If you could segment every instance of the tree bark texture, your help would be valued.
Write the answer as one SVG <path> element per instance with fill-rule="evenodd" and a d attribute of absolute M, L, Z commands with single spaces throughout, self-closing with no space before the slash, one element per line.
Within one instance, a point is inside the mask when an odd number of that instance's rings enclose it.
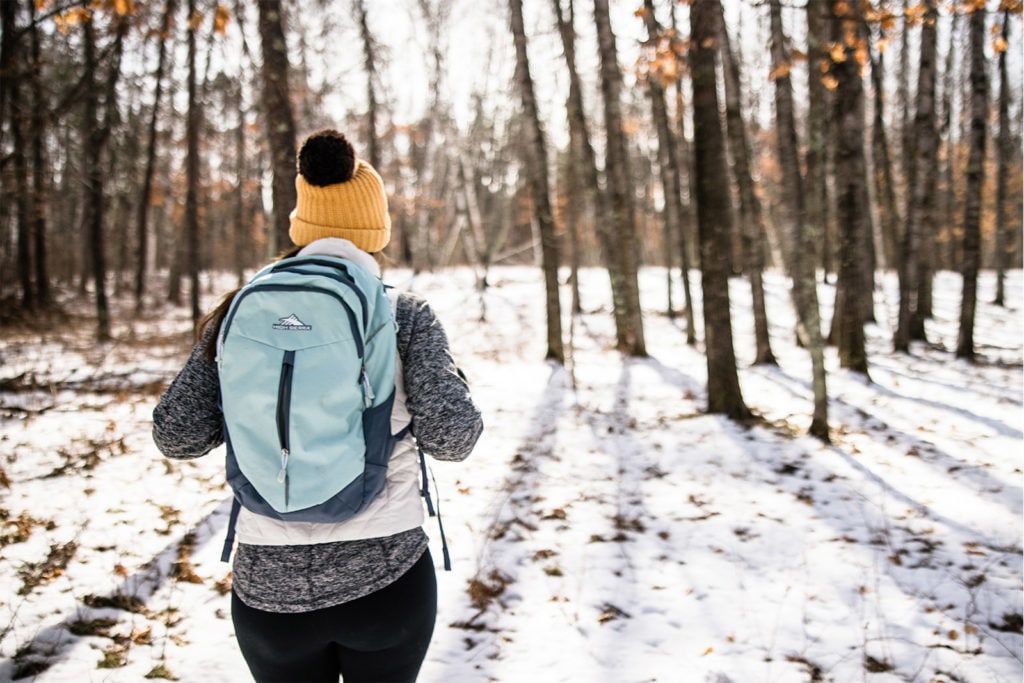
<path fill-rule="evenodd" d="M 369 163 L 376 169 L 380 169 L 382 161 L 380 153 L 377 129 L 377 113 L 378 106 L 376 92 L 376 81 L 377 77 L 375 41 L 369 29 L 365 0 L 356 0 L 356 13 L 363 45 L 364 65 L 367 82 L 367 148 Z"/>
<path fill-rule="evenodd" d="M 1013 162 L 1014 151 L 1010 127 L 1011 119 L 1009 111 L 1010 89 L 1007 61 L 1010 13 L 1009 8 L 1005 8 L 1002 17 L 1002 29 L 1001 33 L 1003 48 L 999 54 L 998 63 L 1000 90 L 998 106 L 999 134 L 997 140 L 997 156 L 996 209 L 994 263 L 996 274 L 996 292 L 994 301 L 996 305 L 1005 306 L 1005 273 L 1007 266 L 1008 238 L 1009 232 L 1007 204 L 1008 200 L 1008 178 L 1010 166 Z"/>
<path fill-rule="evenodd" d="M 617 347 L 623 352 L 633 356 L 647 356 L 644 334 L 638 282 L 638 253 L 633 196 L 633 180 L 629 168 L 628 147 L 621 109 L 621 96 L 622 78 L 618 62 L 614 35 L 611 28 L 608 5 L 608 0 L 594 0 L 594 13 L 598 39 L 602 96 L 604 108 L 606 142 L 606 157 L 605 170 L 617 257 L 620 261 L 621 282 L 612 286 L 618 288 L 623 307 L 623 327 L 617 328 Z"/>
<path fill-rule="evenodd" d="M 289 215 L 296 202 L 295 178 L 296 172 L 296 132 L 289 86 L 289 59 L 280 0 L 259 0 L 259 26 L 263 62 L 262 73 L 267 132 L 271 156 L 273 213 L 273 232 L 276 250 L 283 250 L 291 243 L 288 234 L 290 224 Z"/>
<path fill-rule="evenodd" d="M 927 12 L 922 27 L 916 105 L 908 178 L 909 197 L 906 214 L 907 220 L 901 252 L 899 313 L 894 343 L 895 351 L 908 352 L 910 340 L 926 340 L 923 313 L 921 309 L 922 282 L 925 274 L 922 270 L 924 242 L 931 239 L 934 229 L 934 208 L 937 173 L 936 167 L 937 139 L 935 104 L 936 21 L 937 11 L 935 0 L 926 0 Z"/>
<path fill-rule="evenodd" d="M 829 441 L 828 404 L 820 314 L 816 285 L 814 256 L 821 226 L 806 223 L 806 203 L 799 163 L 791 80 L 789 74 L 790 56 L 787 50 L 782 25 L 782 9 L 780 0 L 770 0 L 772 70 L 775 75 L 775 100 L 778 155 L 782 176 L 782 213 L 791 226 L 797 247 L 794 251 L 792 273 L 795 304 L 802 339 L 810 353 L 812 368 L 812 383 L 814 406 L 810 434 L 824 441 Z"/>
<path fill-rule="evenodd" d="M 550 189 L 546 150 L 529 64 L 521 0 L 509 0 L 510 22 L 515 45 L 516 59 L 515 77 L 523 107 L 528 138 L 525 147 L 530 188 L 541 238 L 542 264 L 544 275 L 546 294 L 547 347 L 545 358 L 564 365 L 565 358 L 562 334 L 558 276 L 559 260 L 559 249 L 550 197 Z"/>
<path fill-rule="evenodd" d="M 701 262 L 705 341 L 708 376 L 708 413 L 724 413 L 733 419 L 746 419 L 750 414 L 743 400 L 738 378 L 732 334 L 729 291 L 729 222 L 730 214 L 725 142 L 720 122 L 716 80 L 717 24 L 714 5 L 710 2 L 697 2 L 690 7 L 691 34 L 689 51 L 693 94 L 693 106 L 697 217 Z"/>
<path fill-rule="evenodd" d="M 806 13 L 808 37 L 807 63 L 808 67 L 807 147 L 805 156 L 806 178 L 806 222 L 817 226 L 818 233 L 824 238 L 815 248 L 820 265 L 826 275 L 835 271 L 835 251 L 830 228 L 830 207 L 828 187 L 830 120 L 829 112 L 832 96 L 822 80 L 829 63 L 826 47 L 829 37 L 829 27 L 830 3 L 818 0 L 806 3 Z"/>
<path fill-rule="evenodd" d="M 880 53 L 876 58 L 870 45 L 869 47 L 871 58 L 871 77 L 874 94 L 872 132 L 872 144 L 874 179 L 876 194 L 880 207 L 882 257 L 877 265 L 885 270 L 899 263 L 899 248 L 901 219 L 895 193 L 895 179 L 892 168 L 892 157 L 885 124 L 884 56 Z"/>
<path fill-rule="evenodd" d="M 836 307 L 833 320 L 841 367 L 866 375 L 868 367 L 864 330 L 866 322 L 864 301 L 872 302 L 873 292 L 863 276 L 865 265 L 869 260 L 865 249 L 870 233 L 870 224 L 867 219 L 868 206 L 864 201 L 866 190 L 866 174 L 864 148 L 864 126 L 863 87 L 861 72 L 855 53 L 864 37 L 860 33 L 861 19 L 855 6 L 833 0 L 832 7 L 835 34 L 845 47 L 845 59 L 831 64 L 831 71 L 837 82 L 833 111 L 834 130 L 836 134 L 835 150 L 835 176 L 840 244 Z"/>
<path fill-rule="evenodd" d="M 152 191 L 152 185 L 156 164 L 156 155 L 158 140 L 158 124 L 163 86 L 163 80 L 166 63 L 167 43 L 170 38 L 170 23 L 176 9 L 176 0 L 166 0 L 162 17 L 160 31 L 156 38 L 158 42 L 158 58 L 156 71 L 154 75 L 155 85 L 152 109 L 148 127 L 148 138 L 141 194 L 138 205 L 136 225 L 137 249 L 137 259 L 134 291 L 136 311 L 140 313 L 143 307 L 147 276 L 147 258 L 149 247 L 148 217 Z"/>
<path fill-rule="evenodd" d="M 202 314 L 199 304 L 199 209 L 198 205 L 200 160 L 199 155 L 199 130 L 201 118 L 200 103 L 197 98 L 196 43 L 196 27 L 191 21 L 187 33 L 187 62 L 188 70 L 187 83 L 188 105 L 186 121 L 186 182 L 185 227 L 187 251 L 187 267 L 190 283 L 190 301 L 193 326 L 198 326 Z M 188 0 L 188 17 L 194 16 L 196 11 L 196 0 Z"/>
<path fill-rule="evenodd" d="M 726 127 L 733 164 L 733 174 L 738 188 L 740 204 L 739 218 L 743 247 L 744 269 L 751 286 L 755 336 L 755 364 L 777 364 L 771 349 L 763 281 L 766 235 L 761 204 L 757 196 L 751 168 L 751 150 L 741 110 L 740 73 L 738 61 L 731 47 L 725 23 L 721 2 L 717 1 L 715 6 L 720 52 L 722 58 L 726 101 Z"/>
<path fill-rule="evenodd" d="M 574 15 L 573 2 L 569 1 L 567 18 L 563 11 L 560 0 L 552 0 L 569 78 L 569 90 L 567 102 L 567 117 L 574 155 L 579 157 L 579 174 L 591 200 L 595 217 L 595 224 L 603 261 L 608 272 L 612 296 L 613 316 L 617 330 L 624 330 L 628 325 L 625 302 L 623 297 L 625 277 L 617 253 L 617 245 L 613 237 L 614 229 L 610 222 L 611 216 L 607 194 L 601 187 L 597 161 L 586 118 L 583 99 L 583 90 L 576 64 Z"/>
<path fill-rule="evenodd" d="M 980 264 L 980 228 L 982 195 L 985 175 L 986 119 L 988 108 L 988 89 L 987 66 L 984 53 L 985 33 L 985 12 L 983 8 L 972 11 L 969 22 L 971 64 L 970 71 L 971 96 L 970 101 L 969 154 L 966 176 L 966 194 L 963 227 L 963 286 L 958 339 L 956 353 L 957 358 L 973 359 L 975 355 L 974 332 L 977 298 L 977 281 Z"/>

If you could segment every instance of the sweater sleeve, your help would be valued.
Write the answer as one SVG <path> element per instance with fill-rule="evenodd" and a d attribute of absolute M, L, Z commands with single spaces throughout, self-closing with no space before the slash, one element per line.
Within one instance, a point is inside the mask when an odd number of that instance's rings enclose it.
<path fill-rule="evenodd" d="M 187 362 L 163 394 L 153 412 L 153 439 L 160 451 L 167 457 L 177 459 L 187 459 L 199 457 L 208 453 L 224 441 L 223 417 L 219 402 L 219 384 L 216 364 L 208 360 L 203 353 L 208 336 L 216 333 L 216 329 L 208 329 L 204 338 L 195 345 Z"/>
<path fill-rule="evenodd" d="M 446 334 L 440 322 L 426 302 L 412 294 L 404 293 L 399 297 L 396 315 L 398 326 L 398 346 L 403 368 L 407 408 L 412 418 L 412 431 L 419 445 L 426 453 L 439 460 L 463 461 L 471 452 L 483 429 L 482 417 L 471 396 L 467 382 L 452 358 Z"/>

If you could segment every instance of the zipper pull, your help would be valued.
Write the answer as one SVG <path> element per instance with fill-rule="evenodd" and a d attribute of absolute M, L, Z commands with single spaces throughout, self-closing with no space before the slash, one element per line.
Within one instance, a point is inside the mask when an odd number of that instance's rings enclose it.
<path fill-rule="evenodd" d="M 285 484 L 287 477 L 287 468 L 289 456 L 289 450 L 286 448 L 281 448 L 281 457 L 282 465 L 277 477 L 278 483 Z"/>
<path fill-rule="evenodd" d="M 361 369 L 361 381 L 363 386 L 365 407 L 368 408 L 372 407 L 373 401 L 375 397 L 368 375 L 366 367 L 364 365 Z"/>

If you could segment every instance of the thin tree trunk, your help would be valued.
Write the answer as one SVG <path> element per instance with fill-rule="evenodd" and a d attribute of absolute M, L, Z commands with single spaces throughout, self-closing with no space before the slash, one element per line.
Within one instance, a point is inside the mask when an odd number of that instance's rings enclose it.
<path fill-rule="evenodd" d="M 952 12 L 951 25 L 943 75 L 943 91 L 941 116 L 939 120 L 939 136 L 945 150 L 941 171 L 944 186 L 940 200 L 941 208 L 939 225 L 943 226 L 945 238 L 945 252 L 936 260 L 948 269 L 953 269 L 956 262 L 956 196 L 954 184 L 956 149 L 953 138 L 954 130 L 952 123 L 952 106 L 955 88 L 956 77 L 954 65 L 954 59 L 959 47 L 957 43 L 960 21 L 960 12 Z"/>
<path fill-rule="evenodd" d="M 381 168 L 382 159 L 380 154 L 377 127 L 377 113 L 378 106 L 376 92 L 376 73 L 375 42 L 368 26 L 366 5 L 364 0 L 356 0 L 356 13 L 363 45 L 364 65 L 367 82 L 367 115 L 367 146 L 369 162 L 376 169 Z"/>
<path fill-rule="evenodd" d="M 87 200 L 87 220 L 90 258 L 94 283 L 97 318 L 97 340 L 103 342 L 111 340 L 110 316 L 106 290 L 106 272 L 104 227 L 104 170 L 103 155 L 112 130 L 114 114 L 116 107 L 116 85 L 120 72 L 120 65 L 124 36 L 129 24 L 123 16 L 118 22 L 116 35 L 107 80 L 102 92 L 104 111 L 101 118 L 99 114 L 100 87 L 94 82 L 98 67 L 95 48 L 95 30 L 91 20 L 83 23 L 84 68 L 93 85 L 87 88 L 85 100 L 85 116 L 86 134 L 85 157 Z"/>
<path fill-rule="evenodd" d="M 806 222 L 806 203 L 799 163 L 791 80 L 789 74 L 790 58 L 785 45 L 786 39 L 782 29 L 782 10 L 780 0 L 770 0 L 772 69 L 775 80 L 775 97 L 778 155 L 782 176 L 783 211 L 793 228 L 791 232 L 795 237 L 796 248 L 793 255 L 793 282 L 795 303 L 801 336 L 810 353 L 812 368 L 812 384 L 814 399 L 814 409 L 809 433 L 825 442 L 829 442 L 828 404 L 820 314 L 816 286 L 814 255 L 819 236 L 819 226 Z"/>
<path fill-rule="evenodd" d="M 829 39 L 829 3 L 821 0 L 806 3 L 806 13 L 808 40 L 807 60 L 808 70 L 807 146 L 805 157 L 806 171 L 806 222 L 816 226 L 822 238 L 820 245 L 816 245 L 818 259 L 826 277 L 835 270 L 835 249 L 831 240 L 829 195 L 828 190 L 828 143 L 831 132 L 828 112 L 831 100 L 831 95 L 822 80 L 824 65 L 829 63 L 826 47 Z"/>
<path fill-rule="evenodd" d="M 700 240 L 703 304 L 708 381 L 708 412 L 725 414 L 736 420 L 749 418 L 750 413 L 743 400 L 738 378 L 732 334 L 729 291 L 728 224 L 730 217 L 725 142 L 720 122 L 716 80 L 717 24 L 714 5 L 709 2 L 698 2 L 690 7 L 690 60 L 693 95 L 697 217 Z"/>
<path fill-rule="evenodd" d="M 567 116 L 574 153 L 580 158 L 580 176 L 592 203 L 598 241 L 601 248 L 602 258 L 609 276 L 612 297 L 613 317 L 617 331 L 627 328 L 626 307 L 623 297 L 625 276 L 622 270 L 620 260 L 616 257 L 617 247 L 613 239 L 608 196 L 600 185 L 596 156 L 587 124 L 582 95 L 583 90 L 576 66 L 574 13 L 574 3 L 570 0 L 568 7 L 568 18 L 564 14 L 560 0 L 552 1 L 567 67 L 569 82 L 569 92 L 567 102 Z"/>
<path fill-rule="evenodd" d="M 612 33 L 607 0 L 594 0 L 594 14 L 597 30 L 607 146 L 605 168 L 617 257 L 620 261 L 621 283 L 613 283 L 613 289 L 621 286 L 624 326 L 617 329 L 617 348 L 631 356 L 647 356 L 638 283 L 638 260 L 632 177 L 629 168 L 628 145 L 621 112 L 621 96 L 622 78 L 617 56 L 614 33 Z"/>
<path fill-rule="evenodd" d="M 187 266 L 190 282 L 190 300 L 193 325 L 197 326 L 202 315 L 199 304 L 199 218 L 198 214 L 199 172 L 199 150 L 200 104 L 197 98 L 196 45 L 196 27 L 191 22 L 187 34 L 187 49 L 188 75 L 187 79 L 188 107 L 186 123 L 186 188 L 185 220 L 187 252 Z M 190 17 L 196 14 L 196 0 L 188 0 L 188 12 Z"/>
<path fill-rule="evenodd" d="M 749 279 L 751 287 L 756 350 L 754 363 L 776 365 L 771 348 L 763 282 L 764 254 L 766 236 L 761 205 L 757 195 L 751 169 L 751 152 L 741 111 L 740 74 L 739 65 L 731 47 L 724 19 L 721 1 L 715 2 L 725 85 L 727 134 L 733 161 L 733 174 L 739 190 L 741 231 L 746 275 Z"/>
<path fill-rule="evenodd" d="M 865 248 L 870 226 L 867 220 L 868 207 L 865 203 L 866 175 L 864 152 L 864 130 L 863 83 L 855 53 L 866 39 L 860 34 L 861 20 L 858 9 L 839 0 L 832 0 L 833 34 L 845 47 L 845 60 L 831 63 L 831 71 L 837 83 L 833 108 L 833 120 L 836 137 L 835 169 L 840 245 L 840 258 L 836 304 L 833 322 L 841 367 L 867 375 L 868 367 L 864 330 L 865 318 L 865 301 L 872 302 L 873 292 L 863 275 L 868 255 Z"/>
<path fill-rule="evenodd" d="M 972 359 L 975 355 L 974 331 L 977 297 L 977 281 L 980 264 L 980 227 L 982 195 L 985 175 L 986 121 L 988 110 L 988 91 L 987 66 L 984 53 L 985 33 L 985 12 L 983 7 L 972 9 L 969 23 L 971 66 L 970 73 L 971 93 L 969 155 L 966 177 L 966 195 L 964 217 L 963 264 L 963 287 L 958 340 L 956 354 L 958 358 Z"/>
<path fill-rule="evenodd" d="M 285 250 L 290 241 L 288 233 L 290 225 L 289 215 L 296 202 L 295 175 L 296 144 L 295 124 L 291 102 L 288 76 L 289 58 L 283 24 L 283 19 L 280 0 L 259 0 L 259 25 L 263 62 L 262 70 L 267 132 L 271 154 L 273 218 L 274 249 Z"/>
<path fill-rule="evenodd" d="M 684 296 L 684 310 L 686 318 L 686 343 L 691 346 L 696 346 L 696 327 L 690 280 L 690 273 L 692 265 L 692 250 L 695 220 L 693 204 L 695 193 L 695 181 L 689 143 L 686 134 L 684 122 L 685 118 L 685 98 L 681 69 L 674 84 L 676 111 L 675 127 L 678 132 L 677 145 L 677 166 L 681 173 L 685 173 L 685 182 L 683 186 L 687 199 L 683 203 L 683 210 L 680 220 L 679 246 L 681 259 L 680 267 Z M 671 30 L 678 36 L 676 13 L 677 3 L 671 3 Z M 681 55 L 677 53 L 677 58 L 682 59 Z"/>
<path fill-rule="evenodd" d="M 157 37 L 158 45 L 158 58 L 156 71 L 154 75 L 155 83 L 154 96 L 148 130 L 148 139 L 141 195 L 139 202 L 136 225 L 137 245 L 137 261 L 134 292 L 136 313 L 141 312 L 143 308 L 147 276 L 149 243 L 148 218 L 156 160 L 156 152 L 158 141 L 158 122 L 163 85 L 163 80 L 171 19 L 176 9 L 176 0 L 166 0 L 159 33 Z"/>
<path fill-rule="evenodd" d="M 1009 36 L 1010 9 L 1005 7 L 1002 16 L 1002 45 L 998 62 L 1000 89 L 998 105 L 999 119 L 999 133 L 997 141 L 997 178 L 994 265 L 996 273 L 996 291 L 994 305 L 1005 306 L 1005 273 L 1007 266 L 1007 253 L 1009 228 L 1007 207 L 1008 195 L 1008 175 L 1014 152 L 1011 139 L 1009 105 L 1010 91 L 1007 62 L 1007 43 Z"/>
<path fill-rule="evenodd" d="M 562 334 L 558 276 L 559 250 L 550 197 L 548 166 L 544 136 L 540 121 L 529 64 L 521 0 L 509 0 L 510 22 L 515 45 L 516 59 L 515 76 L 524 111 L 525 123 L 527 128 L 526 153 L 530 187 L 539 229 L 546 294 L 547 346 L 545 358 L 564 365 L 565 358 Z"/>
<path fill-rule="evenodd" d="M 899 247 L 901 219 L 895 193 L 895 179 L 892 170 L 892 162 L 885 122 L 884 57 L 881 53 L 876 58 L 873 49 L 869 44 L 869 54 L 871 58 L 871 76 L 874 93 L 872 135 L 874 181 L 880 208 L 882 239 L 882 258 L 879 267 L 888 269 L 899 263 Z"/>
<path fill-rule="evenodd" d="M 32 278 L 32 220 L 30 202 L 30 190 L 27 157 L 28 142 L 25 136 L 28 116 L 22 92 L 23 77 L 19 74 L 10 79 L 9 85 L 11 116 L 10 114 L 12 146 L 11 154 L 15 188 L 14 202 L 15 207 L 18 281 L 21 291 L 21 308 L 26 311 L 33 311 L 36 307 L 36 298 Z M 22 69 L 20 62 L 15 62 L 11 65 L 21 73 Z"/>
<path fill-rule="evenodd" d="M 921 45 L 912 152 L 908 178 L 910 196 L 907 205 L 907 223 L 904 234 L 900 275 L 900 299 L 897 329 L 894 340 L 894 350 L 908 353 L 910 340 L 926 340 L 921 303 L 923 278 L 927 275 L 921 270 L 924 262 L 921 252 L 934 231 L 935 165 L 937 143 L 935 106 L 936 8 L 935 0 L 926 0 L 927 12 L 921 31 Z"/>

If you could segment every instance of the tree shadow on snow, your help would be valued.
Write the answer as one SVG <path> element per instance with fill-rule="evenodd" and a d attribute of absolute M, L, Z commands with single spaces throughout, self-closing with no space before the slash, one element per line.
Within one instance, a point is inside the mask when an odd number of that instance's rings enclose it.
<path fill-rule="evenodd" d="M 173 580 L 181 546 L 189 544 L 194 555 L 212 540 L 222 540 L 231 504 L 229 497 L 181 536 L 168 544 L 136 572 L 124 578 L 116 588 L 104 595 L 77 596 L 78 605 L 73 614 L 66 615 L 59 621 L 40 629 L 30 641 L 20 646 L 15 657 L 0 663 L 0 680 L 14 680 L 32 678 L 41 674 L 67 657 L 82 638 L 71 633 L 75 624 L 103 618 L 119 621 L 131 613 L 140 614 L 149 619 L 158 618 L 146 604 L 168 579 Z"/>

